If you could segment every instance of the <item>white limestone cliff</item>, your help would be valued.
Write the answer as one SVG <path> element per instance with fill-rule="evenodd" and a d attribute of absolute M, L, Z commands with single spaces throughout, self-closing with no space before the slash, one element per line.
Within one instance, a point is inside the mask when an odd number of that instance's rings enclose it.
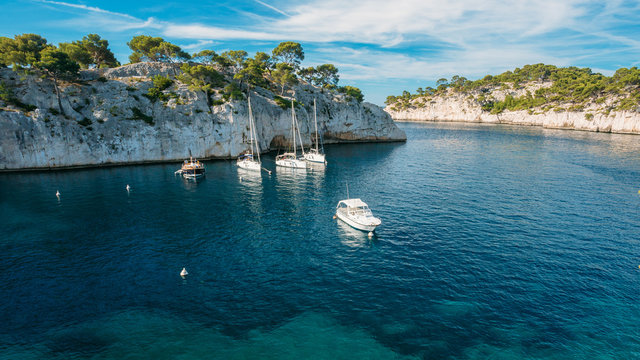
<path fill-rule="evenodd" d="M 540 109 L 533 110 L 511 111 L 506 110 L 498 114 L 493 114 L 482 110 L 481 104 L 468 94 L 455 92 L 450 90 L 444 95 L 431 97 L 427 99 L 413 99 L 410 106 L 400 109 L 393 105 L 387 106 L 385 110 L 395 121 L 438 121 L 491 123 L 542 126 L 547 128 L 570 129 L 587 131 L 640 134 L 640 112 L 632 111 L 614 111 L 606 112 L 601 110 L 611 104 L 590 104 L 580 111 L 560 110 L 556 109 L 544 111 Z M 503 100 L 506 94 L 516 97 L 529 90 L 533 92 L 540 84 L 535 85 L 530 89 L 525 88 L 518 91 L 495 90 L 491 94 L 494 99 Z"/>
<path fill-rule="evenodd" d="M 204 92 L 194 92 L 178 82 L 166 90 L 178 95 L 165 104 L 161 101 L 153 102 L 142 95 L 152 86 L 150 76 L 173 72 L 168 64 L 141 63 L 106 70 L 82 72 L 82 81 L 61 86 L 64 114 L 60 114 L 52 81 L 32 76 L 22 76 L 8 69 L 0 69 L 0 80 L 13 89 L 18 100 L 25 104 L 33 105 L 37 108 L 31 111 L 12 106 L 0 107 L 0 170 L 35 169 L 169 161 L 180 161 L 191 154 L 198 158 L 234 158 L 248 148 L 248 108 L 246 98 L 208 107 Z M 390 116 L 376 105 L 349 101 L 341 94 L 301 84 L 295 90 L 296 100 L 302 104 L 296 110 L 305 144 L 309 145 L 313 128 L 313 98 L 317 101 L 318 125 L 325 143 L 364 141 L 405 141 L 407 136 L 393 122 Z M 282 108 L 276 104 L 270 91 L 259 88 L 251 92 L 252 105 L 261 151 L 288 146 L 290 140 L 291 110 Z M 150 120 L 154 123 L 147 123 L 133 113 L 136 109 Z"/>

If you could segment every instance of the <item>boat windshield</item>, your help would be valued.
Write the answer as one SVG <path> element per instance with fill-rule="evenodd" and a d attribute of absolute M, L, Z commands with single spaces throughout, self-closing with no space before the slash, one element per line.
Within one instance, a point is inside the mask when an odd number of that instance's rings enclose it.
<path fill-rule="evenodd" d="M 356 207 L 350 207 L 348 211 L 352 214 L 354 215 L 365 216 L 371 216 L 372 214 L 371 210 L 367 207 L 369 206 L 358 206 Z"/>

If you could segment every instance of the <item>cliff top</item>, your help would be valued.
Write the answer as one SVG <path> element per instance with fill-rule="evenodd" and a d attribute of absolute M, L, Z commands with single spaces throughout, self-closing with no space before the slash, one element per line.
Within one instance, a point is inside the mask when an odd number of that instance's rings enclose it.
<path fill-rule="evenodd" d="M 444 78 L 438 80 L 436 88 L 429 87 L 417 89 L 415 95 L 405 90 L 401 96 L 388 96 L 386 103 L 389 109 L 395 111 L 421 107 L 433 97 L 465 97 L 481 106 L 484 111 L 494 114 L 498 114 L 505 110 L 554 111 L 581 111 L 587 108 L 605 114 L 614 111 L 633 111 L 640 112 L 640 70 L 636 67 L 619 69 L 610 77 L 594 72 L 589 68 L 563 67 L 541 64 L 524 66 L 498 75 L 488 75 L 481 79 L 473 81 L 457 75 L 448 80 Z"/>

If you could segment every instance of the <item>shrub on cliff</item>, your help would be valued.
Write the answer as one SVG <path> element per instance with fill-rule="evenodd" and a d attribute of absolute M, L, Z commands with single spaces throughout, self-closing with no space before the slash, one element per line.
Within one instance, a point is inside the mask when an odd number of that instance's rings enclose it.
<path fill-rule="evenodd" d="M 355 100 L 359 103 L 361 103 L 364 99 L 364 97 L 360 89 L 356 87 L 350 86 L 345 86 L 338 88 L 338 91 L 347 95 L 347 99 L 348 101 Z"/>
<path fill-rule="evenodd" d="M 149 88 L 146 94 L 142 94 L 149 99 L 154 102 L 159 99 L 163 101 L 168 101 L 168 95 L 163 93 L 164 89 L 165 90 L 173 84 L 173 80 L 167 77 L 161 75 L 157 75 L 152 77 L 152 79 L 154 86 Z"/>

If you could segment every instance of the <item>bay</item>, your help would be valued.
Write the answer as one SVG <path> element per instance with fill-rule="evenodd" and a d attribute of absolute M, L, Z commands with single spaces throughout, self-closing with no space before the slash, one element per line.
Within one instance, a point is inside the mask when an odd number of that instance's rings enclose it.
<path fill-rule="evenodd" d="M 635 135 L 593 133 L 512 126 L 446 123 L 398 123 L 407 135 L 407 143 L 349 144 L 326 146 L 328 167 L 302 173 L 276 169 L 272 155 L 264 156 L 263 165 L 274 172 L 256 177 L 238 170 L 232 161 L 207 161 L 207 179 L 194 184 L 173 175 L 179 164 L 117 167 L 66 171 L 0 174 L 0 263 L 4 270 L 0 287 L 0 359 L 221 358 L 304 358 L 563 359 L 570 358 L 625 359 L 640 358 L 640 268 L 640 142 Z M 383 221 L 373 239 L 332 218 L 337 202 L 345 197 L 348 183 L 350 196 L 362 198 Z M 178 275 L 183 266 L 191 273 L 185 280 Z"/>

